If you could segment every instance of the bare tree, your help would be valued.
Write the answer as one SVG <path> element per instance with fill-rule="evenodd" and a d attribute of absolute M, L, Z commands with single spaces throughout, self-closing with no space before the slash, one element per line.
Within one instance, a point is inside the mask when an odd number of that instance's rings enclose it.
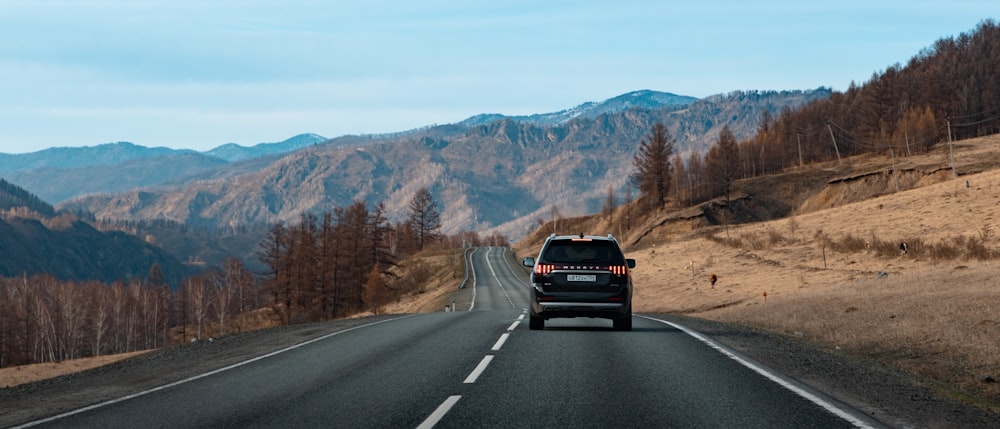
<path fill-rule="evenodd" d="M 555 204 L 552 204 L 550 208 L 550 217 L 552 225 L 552 233 L 554 234 L 558 233 L 558 222 L 562 217 Z"/>
<path fill-rule="evenodd" d="M 62 360 L 69 360 L 81 357 L 82 348 L 84 340 L 84 331 L 86 320 L 86 310 L 83 298 L 84 289 L 76 285 L 56 281 L 53 277 L 51 286 L 52 296 L 52 303 L 55 307 L 57 335 L 57 359 Z"/>
<path fill-rule="evenodd" d="M 617 201 L 615 193 L 614 185 L 609 185 L 607 193 L 604 204 L 602 206 L 602 215 L 610 221 L 617 207 Z"/>
<path fill-rule="evenodd" d="M 420 188 L 411 200 L 409 207 L 409 222 L 417 236 L 417 241 L 418 249 L 422 250 L 427 242 L 433 239 L 441 228 L 440 212 L 437 204 L 434 200 L 432 195 L 427 188 Z"/>
<path fill-rule="evenodd" d="M 269 231 L 267 236 L 260 245 L 259 257 L 270 269 L 267 282 L 264 286 L 269 298 L 269 304 L 274 312 L 280 319 L 283 324 L 289 324 L 289 309 L 292 304 L 292 288 L 290 263 L 291 255 L 291 232 L 281 223 L 274 225 Z M 185 312 L 189 309 L 185 301 L 183 308 Z"/>
<path fill-rule="evenodd" d="M 134 306 L 132 302 L 132 297 L 123 281 L 118 281 L 113 284 L 111 289 L 112 309 L 112 343 L 110 353 L 118 353 L 134 351 L 133 344 L 134 323 L 133 320 Z"/>
<path fill-rule="evenodd" d="M 225 271 L 215 271 L 210 274 L 210 280 L 214 294 L 214 305 L 216 321 L 218 322 L 218 336 L 226 335 L 226 323 L 232 312 L 232 307 L 235 295 L 239 285 L 233 283 Z"/>
<path fill-rule="evenodd" d="M 224 260 L 222 266 L 222 274 L 224 283 L 231 289 L 233 305 L 236 307 L 231 311 L 237 314 L 243 313 L 252 308 L 256 308 L 256 300 L 257 292 L 252 274 L 240 259 L 230 257 Z"/>
<path fill-rule="evenodd" d="M 690 204 L 692 197 L 691 186 L 683 160 L 680 154 L 675 154 L 672 161 L 672 179 L 673 193 L 676 205 L 679 206 Z"/>
<path fill-rule="evenodd" d="M 110 330 L 111 311 L 111 291 L 106 285 L 96 285 L 92 288 L 91 305 L 92 342 L 91 351 L 94 356 L 101 356 L 103 351 L 107 349 L 106 336 Z"/>
<path fill-rule="evenodd" d="M 31 306 L 37 328 L 36 332 L 37 338 L 33 349 L 34 361 L 39 362 L 48 362 L 56 360 L 56 354 L 55 345 L 57 334 L 55 322 L 55 318 L 52 307 L 49 302 L 51 285 L 50 281 L 55 279 L 46 276 L 38 281 L 34 286 L 36 290 L 32 293 Z"/>
<path fill-rule="evenodd" d="M 624 207 L 625 205 L 624 214 L 624 231 L 627 232 L 631 231 L 631 224 L 633 195 L 631 187 L 626 187 L 626 193 L 624 199 Z"/>
<path fill-rule="evenodd" d="M 382 307 L 386 304 L 389 295 L 386 289 L 387 285 L 377 264 L 372 269 L 365 284 L 363 294 L 364 305 L 376 315 L 380 314 Z"/>
<path fill-rule="evenodd" d="M 760 113 L 758 117 L 757 124 L 757 133 L 766 135 L 770 130 L 771 126 L 773 122 L 773 115 L 769 108 L 764 108 Z"/>
<path fill-rule="evenodd" d="M 195 325 L 196 338 L 201 339 L 203 335 L 203 327 L 206 321 L 210 304 L 209 295 L 206 289 L 205 280 L 203 276 L 194 276 L 187 279 L 183 287 L 187 288 L 187 295 L 189 298 L 190 313 Z"/>

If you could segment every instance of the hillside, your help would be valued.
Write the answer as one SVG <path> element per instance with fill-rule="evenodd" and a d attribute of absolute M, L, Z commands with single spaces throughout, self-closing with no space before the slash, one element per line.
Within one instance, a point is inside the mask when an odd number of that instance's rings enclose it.
<path fill-rule="evenodd" d="M 35 214 L 45 216 L 51 216 L 55 214 L 55 209 L 50 205 L 21 187 L 10 183 L 0 178 L 0 212 L 20 212 L 24 214 Z"/>
<path fill-rule="evenodd" d="M 1000 324 L 996 307 L 1000 299 L 1000 211 L 1000 135 L 956 142 L 954 155 L 958 178 L 949 169 L 947 144 L 926 155 L 894 160 L 886 155 L 849 158 L 843 163 L 740 183 L 746 207 L 779 193 L 795 203 L 791 210 L 775 219 L 723 226 L 710 221 L 721 206 L 718 200 L 693 208 L 673 209 L 639 215 L 634 229 L 623 233 L 601 216 L 566 219 L 559 232 L 617 233 L 627 245 L 626 253 L 637 260 L 635 311 L 683 314 L 753 326 L 821 345 L 830 351 L 864 359 L 874 359 L 922 377 L 951 395 L 1000 411 L 1000 385 L 993 380 L 1000 378 Z M 551 229 L 549 224 L 514 246 L 520 256 L 531 255 Z M 787 211 L 781 206 L 757 211 L 779 213 Z M 720 279 L 713 289 L 707 279 L 711 273 Z M 907 254 L 900 254 L 899 243 L 908 243 Z M 784 189 L 767 185 L 784 182 Z"/>
<path fill-rule="evenodd" d="M 160 266 L 167 282 L 176 285 L 182 278 L 198 271 L 184 265 L 170 254 L 131 235 L 120 232 L 100 232 L 85 222 L 66 218 L 59 218 L 44 222 L 32 219 L 13 218 L 0 221 L 0 276 L 10 278 L 22 275 L 48 274 L 58 279 L 77 281 L 97 280 L 108 283 L 135 278 L 145 279 L 154 263 Z"/>
<path fill-rule="evenodd" d="M 699 150 L 709 144 L 724 123 L 737 130 L 751 130 L 761 110 L 791 107 L 828 96 L 829 90 L 757 93 L 735 93 L 685 105 L 670 105 L 653 110 L 640 106 L 624 110 L 579 117 L 557 125 L 545 126 L 506 117 L 479 126 L 441 125 L 398 135 L 380 136 L 349 147 L 334 141 L 296 151 L 250 171 L 188 180 L 185 184 L 82 197 L 59 205 L 64 210 L 92 212 L 99 218 L 126 221 L 165 219 L 196 227 L 225 228 L 238 225 L 297 221 L 303 213 L 328 211 L 360 199 L 371 204 L 385 202 L 389 218 L 395 222 L 404 218 L 409 200 L 418 189 L 428 187 L 442 207 L 443 233 L 452 234 L 467 230 L 498 232 L 516 239 L 555 204 L 564 215 L 580 215 L 598 209 L 609 187 L 622 191 L 627 186 L 627 174 L 637 144 L 657 121 L 677 130 L 679 150 Z"/>
<path fill-rule="evenodd" d="M 24 189 L 0 180 L 0 277 L 12 278 L 24 275 L 47 274 L 62 280 L 83 281 L 96 280 L 108 283 L 135 278 L 145 278 L 154 264 L 159 265 L 167 282 L 177 284 L 181 278 L 196 272 L 163 250 L 148 243 L 133 235 L 120 232 L 102 232 L 72 214 L 55 212 L 52 207 Z"/>

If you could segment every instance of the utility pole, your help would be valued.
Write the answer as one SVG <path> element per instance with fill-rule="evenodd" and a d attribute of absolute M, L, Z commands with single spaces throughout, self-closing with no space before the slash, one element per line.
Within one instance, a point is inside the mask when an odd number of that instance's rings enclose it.
<path fill-rule="evenodd" d="M 801 147 L 801 133 L 797 133 L 797 140 L 798 152 L 800 168 L 803 167 L 803 161 Z"/>
<path fill-rule="evenodd" d="M 899 178 L 898 171 L 896 168 L 895 158 L 894 155 L 894 150 L 890 144 L 890 151 L 892 159 L 892 174 L 895 179 L 895 192 L 898 193 L 899 191 Z"/>
<path fill-rule="evenodd" d="M 955 177 L 957 177 L 957 172 L 955 169 L 955 164 L 953 150 L 953 140 L 950 122 L 950 118 L 946 118 L 947 128 L 948 132 L 949 150 L 949 159 L 952 172 Z"/>
<path fill-rule="evenodd" d="M 832 130 L 831 122 L 829 120 L 827 124 L 828 126 L 828 130 L 832 140 L 838 160 L 838 165 L 842 165 L 839 151 L 834 134 Z"/>
<path fill-rule="evenodd" d="M 907 157 L 910 157 L 911 155 L 909 143 L 908 134 L 908 130 L 904 133 L 906 145 Z"/>

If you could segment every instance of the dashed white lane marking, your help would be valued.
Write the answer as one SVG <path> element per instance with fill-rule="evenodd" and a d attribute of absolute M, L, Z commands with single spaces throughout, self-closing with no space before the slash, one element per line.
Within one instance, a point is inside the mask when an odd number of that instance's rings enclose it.
<path fill-rule="evenodd" d="M 416 428 L 421 429 L 431 429 L 443 418 L 458 401 L 462 395 L 453 395 L 448 398 L 425 420 Z M 493 359 L 494 355 L 486 355 L 483 359 L 462 383 L 468 384 L 475 383 L 480 375 L 484 372 Z M 523 311 L 512 324 L 508 327 L 507 332 L 503 333 L 491 349 L 493 351 L 499 351 L 510 336 L 509 332 L 514 330 L 526 317 Z"/>
<path fill-rule="evenodd" d="M 508 300 L 512 308 L 516 308 L 512 298 L 509 293 L 507 289 L 503 284 L 498 277 L 494 268 L 489 258 L 490 255 L 495 248 L 491 247 L 487 250 L 486 259 L 487 265 L 490 271 L 492 276 L 496 281 L 497 284 Z"/>
<path fill-rule="evenodd" d="M 435 426 L 444 416 L 458 401 L 462 397 L 459 395 L 454 395 L 449 397 L 426 419 L 416 428 L 419 429 L 429 429 Z"/>
<path fill-rule="evenodd" d="M 473 371 L 469 375 L 462 383 L 468 384 L 475 383 L 478 378 L 485 370 L 491 362 L 494 357 L 493 355 L 486 355 Z"/>
<path fill-rule="evenodd" d="M 503 333 L 498 340 L 494 345 L 491 350 L 494 351 L 499 351 L 508 338 L 509 337 L 509 333 Z"/>

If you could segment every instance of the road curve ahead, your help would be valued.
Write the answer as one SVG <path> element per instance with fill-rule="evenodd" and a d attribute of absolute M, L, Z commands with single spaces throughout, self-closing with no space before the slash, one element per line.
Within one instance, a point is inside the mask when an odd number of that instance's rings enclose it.
<path fill-rule="evenodd" d="M 528 298 L 525 269 L 515 262 L 508 248 L 490 247 L 468 252 L 472 264 L 469 283 L 457 296 L 469 296 L 467 308 L 457 304 L 458 311 L 402 316 L 340 331 L 288 349 L 189 380 L 30 424 L 41 427 L 145 427 L 236 427 L 455 428 L 488 427 L 597 428 L 619 427 L 680 428 L 804 428 L 879 427 L 875 423 L 821 395 L 789 382 L 680 326 L 637 315 L 631 332 L 614 331 L 610 321 L 598 319 L 563 319 L 547 321 L 544 331 L 528 331 L 526 317 Z"/>

